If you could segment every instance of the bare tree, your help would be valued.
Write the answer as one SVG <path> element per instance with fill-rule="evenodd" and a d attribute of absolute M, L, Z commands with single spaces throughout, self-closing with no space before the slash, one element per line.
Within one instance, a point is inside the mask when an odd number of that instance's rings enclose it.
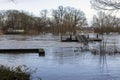
<path fill-rule="evenodd" d="M 62 41 L 63 29 L 63 20 L 65 11 L 63 6 L 59 6 L 58 9 L 58 13 L 60 20 L 60 27 L 61 39 Z"/>
<path fill-rule="evenodd" d="M 63 19 L 65 14 L 65 10 L 63 6 L 59 6 L 58 9 L 52 11 L 52 14 L 57 24 L 57 27 L 59 27 L 58 30 L 59 28 L 59 32 L 61 36 L 61 40 L 62 40 L 63 30 Z"/>
<path fill-rule="evenodd" d="M 2 10 L 0 13 L 0 27 L 1 29 L 4 25 L 4 12 Z"/>
<path fill-rule="evenodd" d="M 87 25 L 87 22 L 84 12 L 81 11 L 71 7 L 66 7 L 65 9 L 65 13 L 64 20 L 66 25 L 67 23 L 68 28 L 67 28 L 70 33 L 68 34 L 70 34 L 70 38 L 72 38 L 72 34 L 76 34 L 76 29 L 79 28 L 80 28 Z"/>
<path fill-rule="evenodd" d="M 41 10 L 40 13 L 41 20 L 42 32 L 45 32 L 45 29 L 48 25 L 48 15 L 47 17 L 48 11 L 46 9 L 45 10 Z"/>
<path fill-rule="evenodd" d="M 76 29 L 84 26 L 87 25 L 87 22 L 84 12 L 83 12 L 80 10 L 76 9 L 72 7 L 67 6 L 69 7 L 67 7 L 59 6 L 58 9 L 52 11 L 53 18 L 55 19 L 56 25 L 58 28 L 56 28 L 60 30 L 59 31 L 61 34 L 61 38 L 62 40 L 62 36 L 63 32 L 65 34 L 67 31 L 69 34 L 71 39 L 73 33 L 74 35 L 76 33 Z"/>
<path fill-rule="evenodd" d="M 95 9 L 109 10 L 114 11 L 115 10 L 119 10 L 120 8 L 120 0 L 92 0 L 90 1 L 92 5 Z"/>
<path fill-rule="evenodd" d="M 53 9 L 52 14 L 54 20 L 52 21 L 54 25 L 54 32 L 59 33 L 60 31 L 59 25 L 60 21 L 60 18 L 58 17 L 60 17 L 58 13 L 58 10 L 54 10 Z"/>
<path fill-rule="evenodd" d="M 106 33 L 115 32 L 116 27 L 117 28 L 117 30 L 120 25 L 119 21 L 120 23 L 120 20 L 114 16 L 108 15 L 102 12 L 99 12 L 97 16 L 96 15 L 93 17 L 93 21 L 92 26 L 94 27 L 95 31 L 96 32 L 101 34 Z"/>

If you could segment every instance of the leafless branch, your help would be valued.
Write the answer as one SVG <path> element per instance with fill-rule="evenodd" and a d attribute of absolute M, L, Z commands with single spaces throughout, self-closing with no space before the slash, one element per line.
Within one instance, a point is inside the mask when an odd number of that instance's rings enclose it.
<path fill-rule="evenodd" d="M 93 8 L 103 10 L 107 10 L 111 11 L 120 10 L 120 0 L 91 0 L 90 2 Z"/>

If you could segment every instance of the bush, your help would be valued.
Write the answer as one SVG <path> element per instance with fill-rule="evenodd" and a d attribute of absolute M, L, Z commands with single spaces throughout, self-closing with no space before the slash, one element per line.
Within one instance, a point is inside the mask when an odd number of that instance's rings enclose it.
<path fill-rule="evenodd" d="M 0 67 L 0 80 L 30 80 L 29 77 L 30 79 L 30 75 L 31 74 L 27 73 L 28 68 L 24 70 L 22 70 L 23 66 L 19 66 L 15 68 L 11 67 L 13 68 L 3 66 L 2 64 Z"/>

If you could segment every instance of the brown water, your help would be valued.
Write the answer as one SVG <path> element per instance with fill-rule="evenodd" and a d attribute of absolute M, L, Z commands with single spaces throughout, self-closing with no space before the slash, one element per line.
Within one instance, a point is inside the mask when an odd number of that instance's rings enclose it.
<path fill-rule="evenodd" d="M 81 43 L 73 42 L 65 42 L 63 43 L 59 41 L 59 37 L 50 35 L 40 36 L 30 36 L 12 35 L 2 35 L 4 36 L 0 36 L 0 48 L 44 48 L 46 53 L 45 57 L 40 57 L 37 53 L 19 54 L 0 54 L 0 64 L 2 64 L 8 66 L 12 66 L 25 65 L 33 71 L 34 71 L 31 76 L 31 80 L 39 80 L 38 77 L 42 79 L 43 80 L 120 80 L 120 56 L 119 54 L 113 55 L 103 55 L 105 56 L 94 55 L 89 51 L 81 51 L 82 44 Z M 117 45 L 119 45 L 119 40 L 120 36 L 118 35 L 114 36 L 109 36 L 109 38 L 118 40 L 117 43 L 118 41 Z M 91 48 L 98 45 L 100 43 L 90 43 L 88 47 Z"/>

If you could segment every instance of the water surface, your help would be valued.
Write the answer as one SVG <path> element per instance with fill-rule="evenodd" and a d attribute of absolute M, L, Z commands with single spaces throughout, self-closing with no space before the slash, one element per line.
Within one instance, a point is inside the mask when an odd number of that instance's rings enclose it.
<path fill-rule="evenodd" d="M 2 64 L 8 66 L 12 66 L 25 65 L 31 69 L 32 71 L 36 71 L 31 74 L 31 80 L 40 80 L 37 78 L 41 78 L 43 80 L 120 80 L 120 56 L 119 54 L 113 55 L 106 55 L 102 56 L 98 55 L 94 55 L 89 51 L 82 51 L 81 53 L 81 47 L 83 47 L 84 46 L 80 43 L 76 42 L 61 42 L 59 41 L 59 37 L 50 35 L 41 36 L 43 35 L 37 36 L 32 36 L 14 35 L 2 35 L 4 36 L 0 36 L 0 48 L 12 48 L 41 48 L 45 49 L 45 51 L 46 55 L 44 57 L 40 56 L 36 53 L 20 54 L 0 54 L 0 64 Z M 94 43 L 94 42 L 89 44 L 88 48 L 92 48 L 97 46 L 100 43 Z M 111 36 L 108 36 L 109 38 L 119 40 L 120 36 L 118 35 L 112 37 L 114 37 L 115 38 L 111 38 Z M 119 45 L 119 42 L 116 44 Z"/>

